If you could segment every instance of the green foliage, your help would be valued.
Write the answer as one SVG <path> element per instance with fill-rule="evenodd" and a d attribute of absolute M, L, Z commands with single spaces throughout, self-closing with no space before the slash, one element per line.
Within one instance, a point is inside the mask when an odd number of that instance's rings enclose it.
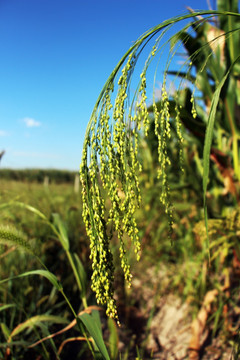
<path fill-rule="evenodd" d="M 46 176 L 47 177 L 48 177 L 50 182 L 53 182 L 58 184 L 63 183 L 73 183 L 76 173 L 71 171 L 63 170 L 47 169 L 49 170 L 41 169 L 27 169 L 23 170 L 7 169 L 1 169 L 0 172 L 0 179 L 5 180 L 24 181 L 28 182 L 32 182 L 43 183 Z"/>
<path fill-rule="evenodd" d="M 77 241 L 59 214 L 55 213 L 49 216 L 33 206 L 20 201 L 7 201 L 9 194 L 3 191 L 4 202 L 1 207 L 2 221 L 7 224 L 9 216 L 15 218 L 15 225 L 21 226 L 20 219 L 24 219 L 23 228 L 27 230 L 28 236 L 21 231 L 6 225 L 2 225 L 0 231 L 2 248 L 1 257 L 1 277 L 0 284 L 2 305 L 0 310 L 3 315 L 1 319 L 1 327 L 6 343 L 1 340 L 2 356 L 11 353 L 14 358 L 24 354 L 38 354 L 40 345 L 42 354 L 47 360 L 52 352 L 59 359 L 57 347 L 62 344 L 53 342 L 50 331 L 51 322 L 56 327 L 58 323 L 72 324 L 69 320 L 74 315 L 78 330 L 82 334 L 92 353 L 93 358 L 99 358 L 99 350 L 103 353 L 102 358 L 109 359 L 96 318 L 96 313 L 93 320 L 90 315 L 92 310 L 88 308 L 88 276 L 78 253 L 72 252 L 74 240 L 79 250 L 79 231 L 77 231 Z M 37 225 L 38 221 L 45 230 L 41 242 L 28 241 L 28 237 L 37 236 L 36 230 L 30 224 Z M 74 201 L 79 201 L 71 188 L 73 195 L 72 199 L 68 204 L 70 210 L 74 207 Z M 49 257 L 47 252 L 54 246 L 54 263 Z M 40 339 L 38 348 L 32 347 L 31 343 L 36 342 L 36 337 Z M 42 336 L 49 337 L 48 346 L 41 340 Z M 47 287 L 42 278 L 46 278 L 53 287 Z M 65 195 L 65 216 L 70 215 L 72 210 L 68 213 Z M 30 281 L 32 275 L 40 277 L 39 281 Z M 85 330 L 85 308 L 88 312 L 87 325 Z M 25 196 L 25 200 L 31 197 L 29 189 Z M 31 270 L 40 264 L 44 268 Z M 78 222 L 81 222 L 80 212 L 78 212 Z M 95 348 L 91 345 L 92 337 L 94 340 Z M 9 308 L 14 309 L 9 317 Z M 44 187 L 42 187 L 41 194 L 45 193 Z M 66 219 L 70 219 L 73 226 L 72 218 L 67 216 Z M 27 340 L 19 342 L 18 338 Z M 63 250 L 65 254 L 65 260 L 62 254 Z M 36 253 L 36 243 L 38 248 Z M 60 270 L 64 266 L 64 271 Z M 3 190 L 3 181 L 1 185 Z M 14 261 L 17 257 L 18 261 Z"/>
<path fill-rule="evenodd" d="M 80 319 L 84 324 L 86 328 L 93 338 L 96 344 L 97 348 L 101 353 L 104 359 L 109 360 L 110 360 L 106 347 L 103 341 L 101 326 L 100 318 L 99 316 L 99 312 L 95 310 L 94 310 L 90 313 L 92 314 L 84 313 L 79 316 Z"/>
<path fill-rule="evenodd" d="M 81 207 L 79 196 L 63 184 L 58 192 L 53 184 L 44 187 L 37 184 L 33 193 L 21 184 L 8 183 L 8 190 L 2 191 L 0 239 L 1 245 L 1 332 L 0 355 L 5 358 L 10 353 L 14 359 L 30 354 L 34 358 L 39 353 L 45 358 L 68 358 L 68 353 L 62 353 L 63 346 L 73 340 L 84 343 L 77 347 L 76 355 L 100 359 L 127 358 L 133 339 L 121 355 L 118 350 L 118 331 L 114 319 L 119 323 L 114 285 L 121 282 L 117 301 L 126 296 L 123 278 L 130 287 L 132 277 L 130 266 L 143 251 L 146 257 L 142 268 L 135 265 L 135 272 L 163 262 L 166 268 L 165 280 L 156 287 L 167 292 L 177 292 L 192 305 L 194 314 L 201 306 L 208 291 L 214 290 L 218 295 L 213 305 L 213 313 L 208 322 L 214 336 L 220 331 L 226 334 L 231 330 L 225 325 L 228 314 L 232 319 L 237 314 L 239 263 L 239 183 L 240 179 L 239 148 L 240 135 L 239 108 L 240 104 L 239 79 L 239 57 L 236 50 L 240 39 L 240 18 L 237 1 L 219 1 L 217 11 L 194 12 L 168 20 L 148 31 L 137 40 L 116 66 L 99 96 L 87 129 L 80 172 L 83 202 Z M 169 52 L 161 81 L 161 96 L 158 100 L 154 85 L 158 80 L 158 70 L 153 76 L 152 106 L 147 101 L 149 94 L 147 83 L 151 71 L 150 67 L 158 57 L 157 68 L 165 49 Z M 90 277 L 98 304 L 105 304 L 108 318 L 108 342 L 104 342 L 99 313 L 89 287 Z M 172 69 L 173 59 L 178 50 L 185 48 L 187 59 L 180 70 Z M 24 179 L 43 182 L 44 177 L 54 173 L 34 172 L 24 175 Z M 177 22 L 185 22 L 182 29 L 169 39 L 168 30 Z M 83 222 L 90 240 L 90 257 L 92 264 L 92 274 L 88 267 L 88 250 Z M 142 69 L 138 74 L 138 63 L 145 50 L 149 51 Z M 144 358 L 143 351 L 136 342 L 135 358 Z M 66 176 L 56 172 L 54 182 L 60 182 Z M 173 75 L 176 86 L 172 91 L 169 82 Z M 59 321 L 68 324 L 64 329 L 58 330 Z M 129 86 L 136 84 L 136 77 L 138 85 L 134 94 Z M 39 283 L 31 280 L 32 275 L 39 276 Z M 206 259 L 206 250 L 209 251 L 211 267 Z M 2 187 L 5 182 L 0 172 Z M 228 310 L 233 305 L 232 316 Z M 119 275 L 120 266 L 124 276 Z M 66 340 L 65 331 L 70 331 Z M 116 272 L 121 280 L 115 278 Z M 10 176 L 7 170 L 4 176 Z"/>
<path fill-rule="evenodd" d="M 118 337 L 117 328 L 115 323 L 113 319 L 109 318 L 108 319 L 108 327 L 110 332 L 109 341 L 109 347 L 111 358 L 112 360 L 116 360 L 118 356 Z"/>
<path fill-rule="evenodd" d="M 208 181 L 214 182 L 209 189 L 214 189 L 220 177 L 228 176 L 228 180 L 232 183 L 239 179 L 239 127 L 238 120 L 235 116 L 236 108 L 239 104 L 239 83 L 238 78 L 239 58 L 234 49 L 234 44 L 239 43 L 239 26 L 240 16 L 237 11 L 237 1 L 227 1 L 227 5 L 219 1 L 219 11 L 210 11 L 194 12 L 168 20 L 143 34 L 122 58 L 108 79 L 98 99 L 87 128 L 80 171 L 82 186 L 83 208 L 83 217 L 91 244 L 91 255 L 93 271 L 92 286 L 99 303 L 107 303 L 107 315 L 117 318 L 117 314 L 113 287 L 114 275 L 110 241 L 114 236 L 118 236 L 121 264 L 126 281 L 131 285 L 131 274 L 126 255 L 130 241 L 134 246 L 138 260 L 141 252 L 139 232 L 136 220 L 136 212 L 141 203 L 140 184 L 139 180 L 142 169 L 141 147 L 140 143 L 143 136 L 154 139 L 155 155 L 154 171 L 160 184 L 157 195 L 167 216 L 171 235 L 173 228 L 173 203 L 171 195 L 172 172 L 176 170 L 176 162 L 180 164 L 179 168 L 184 169 L 189 166 L 185 162 L 184 150 L 189 151 L 191 145 L 196 148 L 195 166 L 203 179 L 203 186 L 198 188 L 202 193 L 202 199 L 205 209 L 205 222 L 207 227 L 207 214 L 206 201 Z M 147 105 L 147 73 L 155 57 L 159 55 L 159 63 L 164 50 L 169 50 L 170 45 L 170 49 L 161 83 L 161 100 L 156 102 L 155 91 L 153 95 L 153 104 L 150 109 Z M 181 71 L 174 71 L 170 69 L 174 55 L 181 46 L 185 47 L 188 57 Z M 151 49 L 141 73 L 137 75 L 138 84 L 134 93 L 129 86 L 135 82 L 133 77 L 140 57 L 146 48 Z M 192 17 L 192 21 L 164 43 L 163 40 L 173 23 L 182 22 Z M 209 169 L 211 157 L 220 169 L 213 179 Z M 178 88 L 173 92 L 168 91 L 168 79 L 173 75 Z M 153 78 L 154 87 L 157 77 L 157 69 Z M 178 149 L 177 154 L 172 154 L 175 145 Z M 225 160 L 222 166 L 221 156 Z M 175 178 L 176 184 L 180 175 Z M 232 188 L 226 191 L 233 192 Z"/>

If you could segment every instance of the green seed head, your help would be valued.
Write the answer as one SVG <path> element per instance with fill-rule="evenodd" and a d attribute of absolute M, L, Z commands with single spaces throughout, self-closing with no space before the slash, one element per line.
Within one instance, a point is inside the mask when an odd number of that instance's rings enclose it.
<path fill-rule="evenodd" d="M 139 179 L 139 173 L 142 168 L 139 157 L 139 143 L 142 136 L 148 136 L 150 127 L 147 103 L 147 70 L 151 61 L 158 51 L 157 41 L 149 55 L 139 78 L 139 85 L 132 101 L 129 101 L 129 86 L 136 61 L 142 49 L 140 44 L 129 53 L 118 80 L 118 88 L 114 99 L 113 89 L 113 81 L 115 74 L 106 85 L 94 111 L 89 124 L 83 149 L 82 162 L 80 168 L 80 177 L 82 185 L 83 217 L 90 240 L 92 267 L 92 288 L 96 294 L 98 304 L 106 304 L 106 312 L 108 316 L 118 319 L 117 315 L 116 302 L 114 298 L 114 266 L 110 243 L 113 236 L 117 237 L 119 241 L 119 258 L 126 282 L 130 287 L 132 277 L 128 257 L 129 242 L 133 244 L 137 260 L 140 260 L 141 244 L 135 215 L 136 209 L 141 205 L 141 197 Z M 170 121 L 170 105 L 166 87 L 166 75 L 165 73 L 162 89 L 161 109 L 153 101 L 155 132 L 158 142 L 158 158 L 160 166 L 158 170 L 158 176 L 162 185 L 160 199 L 165 208 L 170 224 L 172 224 L 172 207 L 169 198 L 169 190 L 167 176 L 167 168 L 170 164 L 170 159 L 167 148 L 167 143 L 171 136 Z M 180 111 L 176 108 L 176 125 L 179 141 L 182 141 L 180 126 Z"/>

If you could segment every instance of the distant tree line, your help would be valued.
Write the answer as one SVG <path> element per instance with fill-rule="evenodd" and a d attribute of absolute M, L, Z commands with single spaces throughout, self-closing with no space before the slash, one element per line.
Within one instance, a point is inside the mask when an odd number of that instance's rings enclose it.
<path fill-rule="evenodd" d="M 1 169 L 0 172 L 0 179 L 20 181 L 29 182 L 33 182 L 42 183 L 47 175 L 48 179 L 49 177 L 49 182 L 60 183 L 73 183 L 77 172 L 64 170 L 46 169 L 26 169 L 22 170 L 12 169 Z"/>

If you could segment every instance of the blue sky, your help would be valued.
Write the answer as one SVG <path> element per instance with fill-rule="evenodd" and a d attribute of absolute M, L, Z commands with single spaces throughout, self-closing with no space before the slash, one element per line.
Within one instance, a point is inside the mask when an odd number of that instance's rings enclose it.
<path fill-rule="evenodd" d="M 2 159 L 1 168 L 58 168 L 78 171 L 85 130 L 97 97 L 108 77 L 118 61 L 136 39 L 146 30 L 168 18 L 186 12 L 186 5 L 196 9 L 208 9 L 207 0 L 117 0 L 0 0 L 0 150 L 7 151 Z M 216 1 L 210 0 L 213 5 Z"/>

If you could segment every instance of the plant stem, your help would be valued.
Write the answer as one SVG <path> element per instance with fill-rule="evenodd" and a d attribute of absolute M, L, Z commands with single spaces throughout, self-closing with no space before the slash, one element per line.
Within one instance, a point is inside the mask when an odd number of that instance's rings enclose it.
<path fill-rule="evenodd" d="M 72 255 L 67 249 L 66 253 L 70 264 L 73 270 L 76 281 L 79 289 L 80 293 L 82 293 L 82 286 L 78 275 L 78 271 L 77 270 L 74 262 L 72 256 Z M 85 295 L 81 297 L 84 309 L 88 308 L 86 296 Z"/>
<path fill-rule="evenodd" d="M 231 113 L 229 109 L 228 101 L 226 100 L 225 99 L 225 104 L 227 115 L 229 122 L 232 134 L 233 148 L 233 163 L 234 173 L 235 173 L 238 180 L 239 181 L 240 181 L 240 177 L 239 158 L 238 144 L 239 136 L 238 131 L 236 127 L 236 125 L 234 121 Z"/>
<path fill-rule="evenodd" d="M 233 161 L 234 171 L 237 177 L 238 181 L 240 181 L 240 171 L 239 156 L 238 145 L 239 137 L 235 135 L 234 137 L 233 135 Z"/>

